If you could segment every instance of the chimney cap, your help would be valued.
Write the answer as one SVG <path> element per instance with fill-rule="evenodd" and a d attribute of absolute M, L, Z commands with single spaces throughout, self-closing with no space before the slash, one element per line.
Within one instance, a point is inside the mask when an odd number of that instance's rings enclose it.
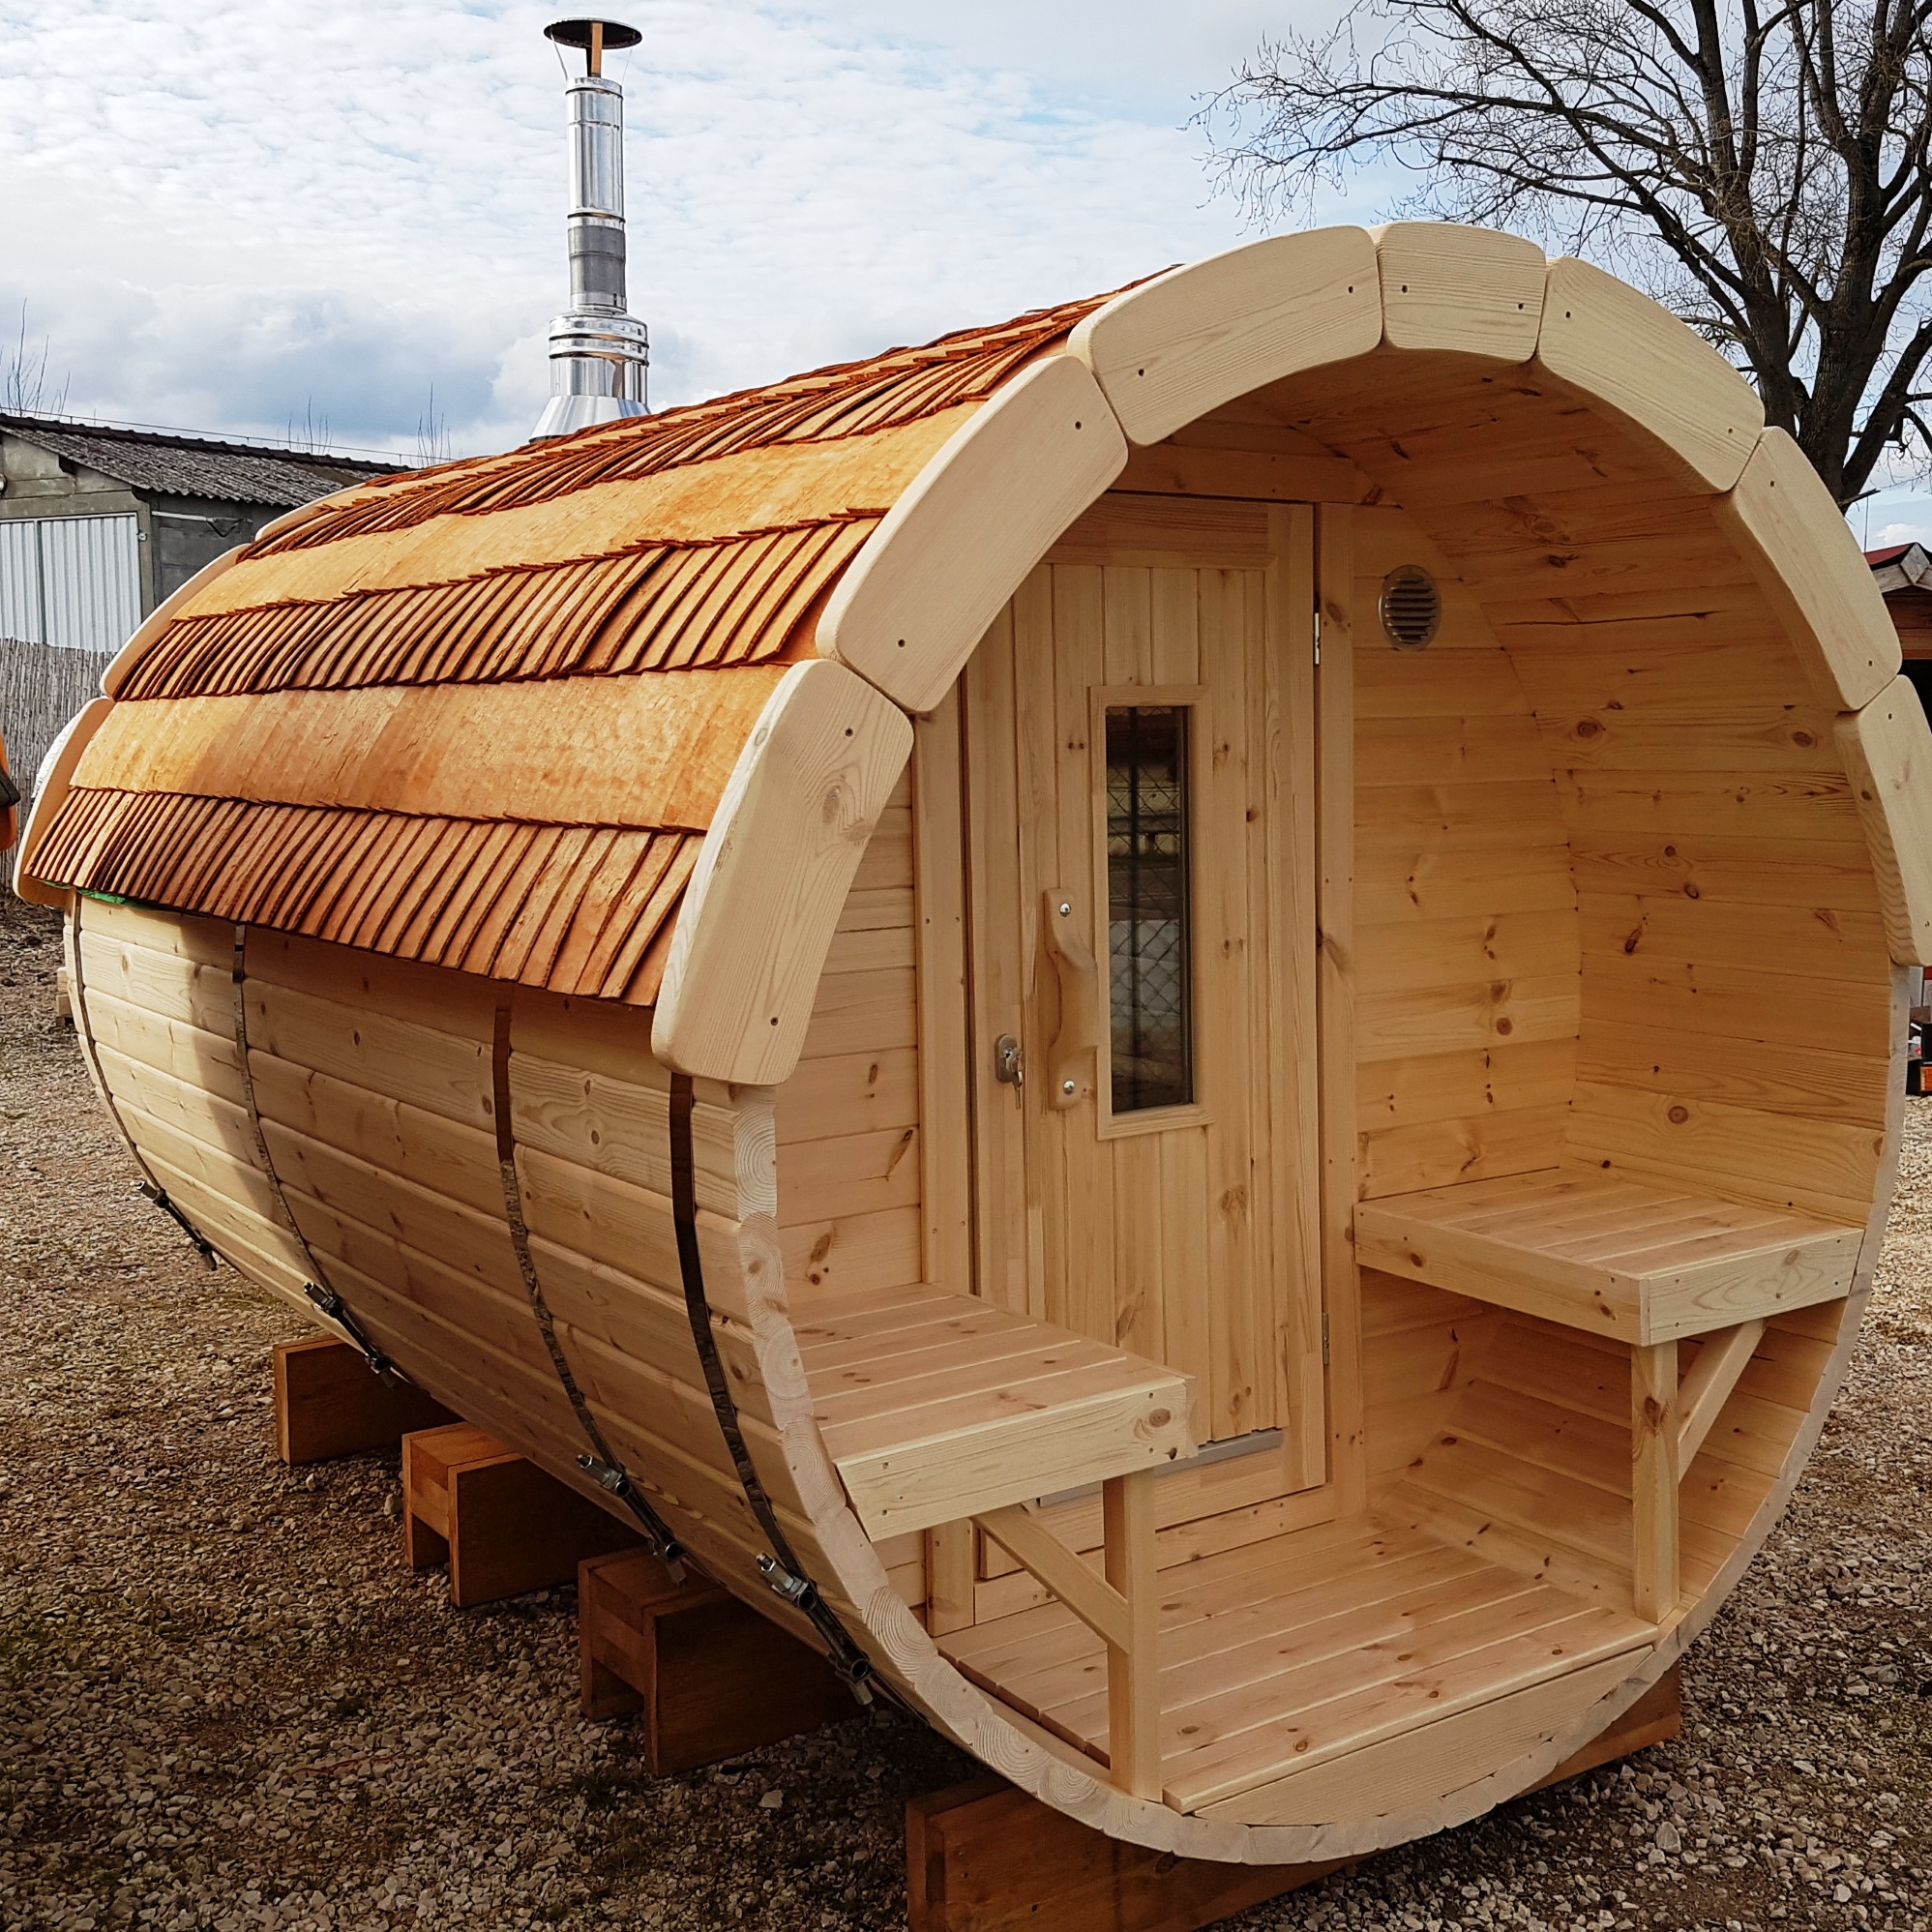
<path fill-rule="evenodd" d="M 615 51 L 639 45 L 642 37 L 639 31 L 621 22 L 587 18 L 573 18 L 553 22 L 545 29 L 546 37 L 557 45 L 590 51 L 594 48 Z"/>

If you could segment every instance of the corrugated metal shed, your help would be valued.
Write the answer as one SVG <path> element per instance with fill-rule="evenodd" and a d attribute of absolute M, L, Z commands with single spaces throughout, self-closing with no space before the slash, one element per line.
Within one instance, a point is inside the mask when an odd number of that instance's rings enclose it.
<path fill-rule="evenodd" d="M 69 461 L 114 478 L 137 490 L 221 501 L 296 508 L 352 484 L 394 472 L 404 466 L 322 453 L 263 450 L 213 439 L 71 423 L 55 419 L 0 413 L 0 428 Z"/>
<path fill-rule="evenodd" d="M 0 636 L 73 650 L 99 651 L 115 649 L 139 623 L 141 612 L 137 519 L 131 515 L 0 520 Z"/>

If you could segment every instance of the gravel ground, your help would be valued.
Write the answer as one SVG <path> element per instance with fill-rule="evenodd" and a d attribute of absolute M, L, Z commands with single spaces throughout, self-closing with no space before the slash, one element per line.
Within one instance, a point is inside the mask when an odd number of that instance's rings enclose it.
<path fill-rule="evenodd" d="M 134 1170 L 88 1088 L 71 1035 L 51 1027 L 57 927 L 7 897 L 0 910 L 0 1927 L 13 1928 L 467 1927 L 888 1928 L 904 1925 L 902 1813 L 907 1797 L 972 1775 L 970 1762 L 905 1718 L 872 1716 L 691 1776 L 646 1778 L 631 1722 L 587 1726 L 577 1715 L 573 1591 L 453 1613 L 440 1574 L 412 1578 L 401 1560 L 396 1463 L 362 1457 L 292 1473 L 273 1460 L 268 1351 L 301 1324 L 228 1270 L 210 1275 L 171 1226 L 133 1193 Z M 1230 1921 L 1244 1931 L 1342 1925 L 1435 1932 L 1501 1925 L 1588 1932 L 1811 1924 L 1932 1932 L 1932 1645 L 1925 1588 L 1932 1544 L 1932 1103 L 1916 1104 L 1874 1317 L 1837 1411 L 1788 1518 L 1686 1667 L 1683 1739 Z"/>

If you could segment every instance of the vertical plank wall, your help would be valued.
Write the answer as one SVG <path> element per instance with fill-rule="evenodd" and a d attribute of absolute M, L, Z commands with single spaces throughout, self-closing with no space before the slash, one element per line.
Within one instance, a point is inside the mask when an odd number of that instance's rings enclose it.
<path fill-rule="evenodd" d="M 1474 600 L 1409 514 L 1381 506 L 1352 512 L 1354 556 L 1356 1130 L 1363 1199 L 1555 1166 L 1574 1080 L 1580 1014 L 1580 945 L 1568 846 L 1549 759 L 1517 675 Z M 1499 1312 L 1471 1299 L 1364 1269 L 1360 1286 L 1365 1459 L 1372 1494 L 1381 1494 L 1437 1433 L 1501 1325 Z M 1441 633 L 1426 651 L 1396 651 L 1380 626 L 1377 607 L 1384 575 L 1401 564 L 1419 564 L 1436 576 L 1445 602 Z"/>
<path fill-rule="evenodd" d="M 915 920 L 911 783 L 908 772 L 882 812 L 847 900 L 818 988 L 801 1062 L 777 1094 L 779 1214 L 788 1295 L 795 1314 L 834 1295 L 915 1284 L 922 1280 L 919 1026 L 915 983 Z"/>
<path fill-rule="evenodd" d="M 813 1307 L 848 1294 L 909 1286 L 930 1278 L 922 1204 L 920 1016 L 917 993 L 912 773 L 908 768 L 881 815 L 845 905 L 815 999 L 814 1015 L 798 1068 L 776 1091 L 778 1210 L 788 1304 L 794 1320 L 809 1320 Z M 884 1539 L 876 1547 L 901 1595 L 915 1607 L 927 1600 L 925 1539 L 917 1534 Z"/>

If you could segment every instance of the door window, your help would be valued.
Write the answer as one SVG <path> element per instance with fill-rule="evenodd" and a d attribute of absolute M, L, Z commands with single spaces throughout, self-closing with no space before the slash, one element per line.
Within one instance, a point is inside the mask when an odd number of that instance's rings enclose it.
<path fill-rule="evenodd" d="M 1109 706 L 1105 713 L 1108 918 L 1112 1110 L 1115 1115 L 1189 1104 L 1194 1098 L 1190 968 L 1188 706 Z"/>

